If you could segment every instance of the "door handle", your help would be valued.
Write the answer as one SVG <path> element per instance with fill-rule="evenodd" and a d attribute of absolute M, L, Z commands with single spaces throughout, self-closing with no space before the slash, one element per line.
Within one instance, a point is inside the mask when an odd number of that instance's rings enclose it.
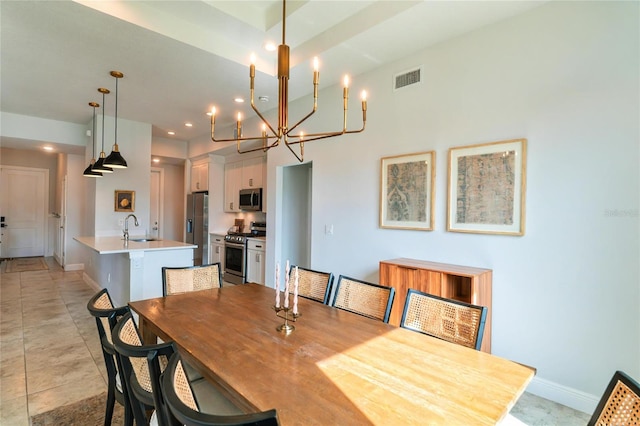
<path fill-rule="evenodd" d="M 193 222 L 190 218 L 187 222 L 187 233 L 192 233 L 193 231 Z"/>

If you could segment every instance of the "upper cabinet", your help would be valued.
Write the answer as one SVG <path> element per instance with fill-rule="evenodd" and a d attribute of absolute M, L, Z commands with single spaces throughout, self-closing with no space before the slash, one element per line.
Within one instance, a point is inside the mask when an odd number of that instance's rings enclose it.
<path fill-rule="evenodd" d="M 264 157 L 259 157 L 242 161 L 242 187 L 239 189 L 244 189 L 263 188 L 263 181 Z"/>
<path fill-rule="evenodd" d="M 208 191 L 208 179 L 209 163 L 199 163 L 201 164 L 196 164 L 191 167 L 191 192 L 195 192 Z"/>
<path fill-rule="evenodd" d="M 224 186 L 224 212 L 239 212 L 239 190 L 241 189 L 242 173 L 242 161 L 237 162 L 227 163 L 226 162 L 224 175 L 225 179 Z"/>
<path fill-rule="evenodd" d="M 264 176 L 265 168 L 265 157 L 257 157 L 244 160 L 227 163 L 225 165 L 225 192 L 224 212 L 239 212 L 239 191 L 242 189 L 263 188 L 265 181 Z M 263 190 L 263 200 L 266 191 L 267 190 Z M 264 200 L 263 202 L 263 212 L 264 210 Z"/>

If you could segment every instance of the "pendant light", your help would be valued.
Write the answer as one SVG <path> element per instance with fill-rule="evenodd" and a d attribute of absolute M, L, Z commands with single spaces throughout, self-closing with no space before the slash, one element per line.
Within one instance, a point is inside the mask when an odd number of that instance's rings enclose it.
<path fill-rule="evenodd" d="M 110 167 L 115 168 L 127 168 L 127 163 L 120 153 L 117 141 L 117 120 L 118 98 L 118 80 L 123 77 L 123 73 L 116 71 L 111 71 L 110 73 L 116 80 L 116 90 L 115 113 L 115 133 L 114 144 L 113 149 L 109 156 L 105 159 L 104 164 Z"/>
<path fill-rule="evenodd" d="M 95 158 L 95 140 L 96 122 L 95 124 L 96 116 L 96 111 L 94 110 L 100 105 L 94 102 L 90 102 L 89 104 L 93 109 L 93 116 L 92 127 L 93 125 L 92 134 L 92 146 L 93 152 L 91 161 L 88 167 L 84 170 L 83 175 L 85 177 L 92 177 L 96 178 L 104 175 L 100 172 L 93 170 L 92 169 L 96 161 Z"/>
<path fill-rule="evenodd" d="M 109 94 L 111 92 L 105 88 L 98 88 L 98 90 L 102 95 L 103 100 L 102 101 L 102 150 L 99 158 L 94 165 L 93 170 L 104 173 L 112 173 L 114 169 L 108 167 L 104 164 L 106 157 L 104 150 L 104 135 L 105 101 L 105 94 Z"/>

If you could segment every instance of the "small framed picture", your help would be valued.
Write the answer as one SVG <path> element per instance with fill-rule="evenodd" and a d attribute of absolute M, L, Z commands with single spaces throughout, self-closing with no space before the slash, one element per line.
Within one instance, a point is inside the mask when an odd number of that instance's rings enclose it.
<path fill-rule="evenodd" d="M 517 139 L 490 143 L 450 148 L 449 154 L 448 196 L 447 217 L 447 231 L 458 232 L 510 235 L 519 236 L 524 235 L 525 227 L 526 150 L 527 139 Z"/>
<path fill-rule="evenodd" d="M 434 209 L 435 151 L 424 152 L 381 158 L 380 214 L 379 222 L 380 228 L 387 228 L 432 231 L 434 222 Z"/>
<path fill-rule="evenodd" d="M 120 212 L 134 212 L 135 204 L 135 191 L 125 190 L 115 190 L 115 211 Z"/>

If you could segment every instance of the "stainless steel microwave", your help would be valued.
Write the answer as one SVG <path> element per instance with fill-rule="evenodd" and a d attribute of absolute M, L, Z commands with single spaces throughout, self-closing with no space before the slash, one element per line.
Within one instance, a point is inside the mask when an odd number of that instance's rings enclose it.
<path fill-rule="evenodd" d="M 251 211 L 262 211 L 262 188 L 257 188 L 255 189 L 244 189 L 240 190 L 239 195 L 239 206 L 240 210 Z"/>

